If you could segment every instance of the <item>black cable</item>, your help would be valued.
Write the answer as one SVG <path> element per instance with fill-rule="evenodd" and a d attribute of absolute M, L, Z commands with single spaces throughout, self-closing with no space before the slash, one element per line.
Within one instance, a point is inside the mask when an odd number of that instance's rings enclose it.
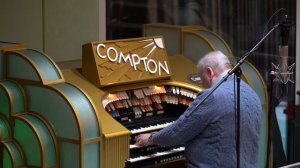
<path fill-rule="evenodd" d="M 279 12 L 284 11 L 285 11 L 285 15 L 287 15 L 287 10 L 285 8 L 281 8 L 279 9 L 273 13 L 266 23 L 264 27 L 264 30 L 262 34 L 261 38 L 264 37 L 266 32 L 267 32 L 268 26 L 270 22 L 273 18 L 273 17 L 279 13 Z M 253 49 L 255 50 L 258 48 Z"/>
<path fill-rule="evenodd" d="M 270 22 L 273 18 L 273 17 L 279 13 L 281 11 L 285 11 L 285 15 L 287 15 L 287 10 L 285 8 L 281 8 L 276 11 L 274 12 L 276 13 L 273 13 L 267 22 L 264 27 L 264 32 L 263 30 L 262 38 L 264 36 L 268 28 L 269 21 Z"/>

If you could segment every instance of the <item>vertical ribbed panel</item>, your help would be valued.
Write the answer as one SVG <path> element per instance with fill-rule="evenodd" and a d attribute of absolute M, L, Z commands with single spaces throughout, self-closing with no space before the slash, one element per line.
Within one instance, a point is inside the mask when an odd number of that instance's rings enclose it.
<path fill-rule="evenodd" d="M 122 136 L 120 137 L 105 139 L 103 152 L 102 163 L 101 163 L 104 168 L 124 168 L 125 166 L 125 162 L 129 157 L 129 136 Z"/>

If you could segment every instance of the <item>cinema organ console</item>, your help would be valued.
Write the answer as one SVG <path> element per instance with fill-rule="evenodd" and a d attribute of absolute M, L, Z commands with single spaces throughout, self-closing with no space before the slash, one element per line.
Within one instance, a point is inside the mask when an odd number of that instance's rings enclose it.
<path fill-rule="evenodd" d="M 131 39 L 91 42 L 83 46 L 82 68 L 61 70 L 46 54 L 30 49 L 23 45 L 13 44 L 0 44 L 0 58 L 1 62 L 0 77 L 0 163 L 2 167 L 20 167 L 24 166 L 50 168 L 59 167 L 66 168 L 70 167 L 75 168 L 83 167 L 94 168 L 153 167 L 173 167 L 184 163 L 184 146 L 163 147 L 153 145 L 145 147 L 134 146 L 134 139 L 138 134 L 157 131 L 171 124 L 181 115 L 193 100 L 198 92 L 202 90 L 200 86 L 201 80 L 197 75 L 196 62 L 197 57 L 192 51 L 196 49 L 200 52 L 206 52 L 219 49 L 231 56 L 231 52 L 226 45 L 220 46 L 225 43 L 212 33 L 202 27 L 174 27 L 159 25 L 163 32 L 169 46 L 176 46 L 177 50 L 171 50 L 172 56 L 167 54 L 162 36 L 154 36 Z M 250 63 L 245 62 L 242 67 L 244 73 L 242 78 L 258 93 L 265 111 L 267 111 L 267 104 L 265 84 L 258 72 Z M 262 132 L 260 144 L 260 165 L 264 165 L 266 134 L 265 112 L 263 116 Z M 158 31 L 158 26 L 149 25 L 146 32 Z M 183 39 L 176 42 L 171 37 L 179 39 L 179 35 Z M 183 46 L 182 50 L 177 48 Z M 177 45 L 169 44 L 173 42 Z"/>
<path fill-rule="evenodd" d="M 117 122 L 129 131 L 128 138 L 128 157 L 124 159 L 125 167 L 143 167 L 158 164 L 164 164 L 174 161 L 184 159 L 184 146 L 164 147 L 153 145 L 145 147 L 136 146 L 134 139 L 138 134 L 157 131 L 173 123 L 186 109 L 196 96 L 197 92 L 201 90 L 199 86 L 199 77 L 195 77 L 196 69 L 195 65 L 190 61 L 181 56 L 174 57 L 174 60 L 167 57 L 163 42 L 161 37 L 149 37 L 127 40 L 125 45 L 123 41 L 111 41 L 104 43 L 95 42 L 88 44 L 83 47 L 84 56 L 82 74 L 105 92 L 102 99 L 102 106 L 107 114 L 114 118 L 114 123 Z M 183 63 L 188 67 L 175 70 L 170 66 Z M 193 80 L 188 78 L 189 75 L 194 76 Z M 174 80 L 176 76 L 182 80 Z M 97 67 L 96 71 L 90 67 Z M 113 77 L 118 76 L 118 78 Z"/>

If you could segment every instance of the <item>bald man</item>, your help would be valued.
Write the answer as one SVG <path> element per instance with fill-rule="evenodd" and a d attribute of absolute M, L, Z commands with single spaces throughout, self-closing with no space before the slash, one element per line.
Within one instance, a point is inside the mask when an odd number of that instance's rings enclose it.
<path fill-rule="evenodd" d="M 154 144 L 164 146 L 185 145 L 186 166 L 189 168 L 204 168 L 208 167 L 215 168 L 232 168 L 236 167 L 236 145 L 235 110 L 236 104 L 234 87 L 236 86 L 234 76 L 229 76 L 227 80 L 218 88 L 187 118 L 187 113 L 197 105 L 208 93 L 211 87 L 218 83 L 228 72 L 232 68 L 229 59 L 221 51 L 215 51 L 207 54 L 199 60 L 197 65 L 198 73 L 201 79 L 204 90 L 200 92 L 187 110 L 171 125 L 157 132 L 153 133 L 142 134 L 136 137 L 136 144 L 143 146 Z M 251 168 L 258 168 L 258 154 L 259 134 L 261 123 L 261 114 L 262 112 L 261 103 L 257 95 L 243 80 L 241 83 L 241 102 L 240 107 L 241 125 L 240 129 L 241 133 L 240 146 L 240 167 Z"/>

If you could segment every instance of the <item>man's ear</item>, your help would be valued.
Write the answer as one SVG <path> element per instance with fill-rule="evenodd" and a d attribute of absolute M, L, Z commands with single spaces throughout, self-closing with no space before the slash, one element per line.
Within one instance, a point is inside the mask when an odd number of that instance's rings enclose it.
<path fill-rule="evenodd" d="M 214 72 L 212 68 L 210 66 L 209 68 L 208 66 L 207 71 L 210 77 L 213 77 L 214 76 Z"/>

